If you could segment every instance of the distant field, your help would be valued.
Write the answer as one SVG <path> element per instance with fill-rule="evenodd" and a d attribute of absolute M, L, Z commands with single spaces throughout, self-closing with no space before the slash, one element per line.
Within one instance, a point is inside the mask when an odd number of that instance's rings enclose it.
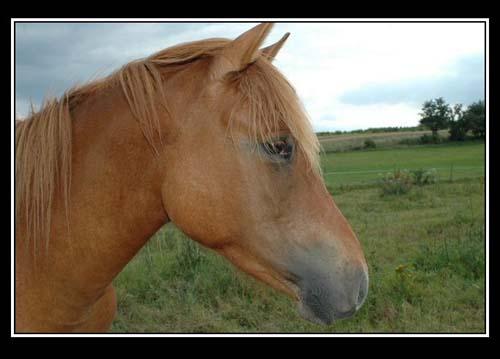
<path fill-rule="evenodd" d="M 343 152 L 364 147 L 365 140 L 370 139 L 374 141 L 377 147 L 388 147 L 397 146 L 401 140 L 408 139 L 416 139 L 425 134 L 431 134 L 431 131 L 401 131 L 395 132 L 373 133 L 348 134 L 330 135 L 326 135 L 318 136 L 324 152 Z M 450 136 L 448 130 L 438 131 L 439 136 L 446 139 Z"/>
<path fill-rule="evenodd" d="M 366 304 L 354 317 L 326 326 L 309 323 L 300 318 L 291 300 L 233 268 L 226 260 L 190 240 L 172 225 L 165 226 L 159 232 L 115 280 L 118 299 L 118 313 L 112 328 L 113 332 L 202 333 L 369 333 L 480 333 L 485 331 L 485 212 L 484 177 L 479 169 L 462 176 L 457 169 L 452 183 L 448 181 L 446 169 L 437 184 L 414 188 L 406 195 L 381 197 L 379 188 L 373 183 L 378 171 L 403 168 L 462 166 L 478 167 L 484 164 L 484 144 L 476 143 L 463 145 L 421 146 L 406 149 L 365 151 L 324 155 L 322 161 L 328 185 L 334 189 L 334 198 L 361 241 L 369 265 L 370 287 Z M 368 188 L 346 186 L 352 183 L 368 183 L 372 180 Z"/>

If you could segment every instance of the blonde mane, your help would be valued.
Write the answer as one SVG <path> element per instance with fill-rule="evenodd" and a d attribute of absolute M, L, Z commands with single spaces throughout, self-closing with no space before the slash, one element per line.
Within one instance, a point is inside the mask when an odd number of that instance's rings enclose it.
<path fill-rule="evenodd" d="M 169 109 L 162 84 L 162 69 L 172 65 L 186 64 L 199 59 L 214 56 L 231 40 L 221 39 L 211 39 L 174 46 L 156 53 L 144 59 L 131 62 L 105 78 L 69 90 L 61 98 L 46 101 L 39 112 L 30 114 L 29 118 L 16 125 L 16 225 L 24 222 L 26 231 L 26 243 L 33 243 L 34 254 L 40 249 L 39 241 L 45 244 L 47 250 L 50 236 L 52 206 L 56 196 L 61 196 L 68 220 L 69 196 L 71 181 L 71 158 L 72 140 L 71 110 L 98 90 L 114 84 L 120 85 L 134 116 L 139 123 L 144 136 L 158 156 L 162 145 L 159 107 L 169 114 Z M 319 143 L 293 88 L 264 55 L 259 57 L 253 65 L 229 79 L 241 97 L 235 105 L 235 109 L 244 103 L 248 106 L 250 113 L 249 119 L 250 139 L 256 144 L 271 141 L 280 129 L 287 128 L 295 140 L 297 148 L 304 156 L 311 169 L 319 176 Z"/>

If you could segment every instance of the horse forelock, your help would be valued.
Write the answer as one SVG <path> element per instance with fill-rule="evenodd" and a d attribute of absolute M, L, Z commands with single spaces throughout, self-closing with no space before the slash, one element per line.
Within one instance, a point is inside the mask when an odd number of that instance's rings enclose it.
<path fill-rule="evenodd" d="M 271 63 L 266 57 L 262 56 L 244 71 L 235 74 L 232 83 L 239 95 L 239 100 L 235 104 L 231 114 L 236 113 L 241 106 L 245 105 L 248 113 L 245 118 L 249 139 L 256 145 L 263 143 L 275 141 L 283 131 L 291 133 L 298 150 L 303 154 L 310 169 L 319 176 L 321 172 L 319 161 L 320 144 L 317 137 L 313 130 L 307 114 L 293 87 L 287 80 Z M 234 122 L 232 118 L 228 124 L 233 125 Z"/>

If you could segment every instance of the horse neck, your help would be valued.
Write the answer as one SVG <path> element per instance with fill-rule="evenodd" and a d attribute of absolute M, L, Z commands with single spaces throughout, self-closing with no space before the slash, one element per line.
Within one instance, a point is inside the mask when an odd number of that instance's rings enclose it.
<path fill-rule="evenodd" d="M 85 300 L 91 300 L 99 295 L 147 241 L 168 219 L 163 207 L 161 197 L 162 168 L 142 133 L 139 125 L 133 117 L 121 92 L 116 88 L 90 97 L 72 111 L 73 148 L 72 153 L 72 172 L 69 217 L 69 235 L 63 206 L 57 200 L 54 211 L 51 236 L 45 278 L 54 289 L 59 282 L 66 292 L 71 291 Z"/>

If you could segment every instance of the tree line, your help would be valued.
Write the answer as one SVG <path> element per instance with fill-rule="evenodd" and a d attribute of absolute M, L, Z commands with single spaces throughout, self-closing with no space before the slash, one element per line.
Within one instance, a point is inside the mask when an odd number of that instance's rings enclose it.
<path fill-rule="evenodd" d="M 450 136 L 449 140 L 464 141 L 470 132 L 474 137 L 484 138 L 486 132 L 485 109 L 485 103 L 481 100 L 473 103 L 466 108 L 461 104 L 457 104 L 452 107 L 441 97 L 424 102 L 421 114 L 420 125 L 424 126 L 432 131 L 433 137 L 438 138 L 438 130 L 449 129 Z"/>

